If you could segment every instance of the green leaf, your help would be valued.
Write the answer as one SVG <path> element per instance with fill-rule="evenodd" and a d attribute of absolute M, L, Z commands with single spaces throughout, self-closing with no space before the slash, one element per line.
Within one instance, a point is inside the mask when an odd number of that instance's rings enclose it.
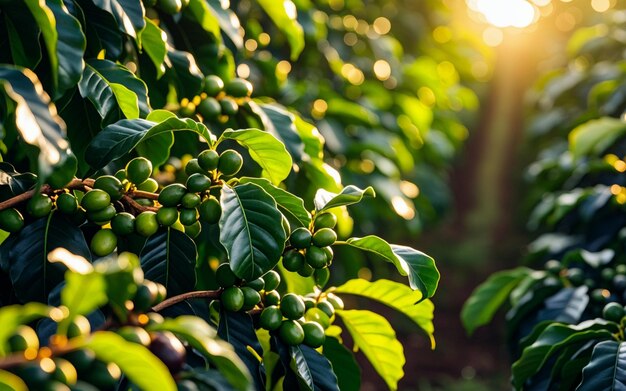
<path fill-rule="evenodd" d="M 254 161 L 259 164 L 262 169 L 261 175 L 269 180 L 276 186 L 285 179 L 289 175 L 292 165 L 292 160 L 283 143 L 269 133 L 258 129 L 251 128 L 240 130 L 228 130 L 223 133 L 218 142 L 227 139 L 234 140 L 247 149 Z"/>
<path fill-rule="evenodd" d="M 276 201 L 258 185 L 251 183 L 247 183 L 232 188 L 227 185 L 223 186 L 221 196 L 222 214 L 219 222 L 220 232 L 220 241 L 227 251 L 231 268 L 237 276 L 248 281 L 254 280 L 273 268 L 278 262 L 283 252 L 286 236 L 282 226 L 282 215 L 277 208 Z"/>
<path fill-rule="evenodd" d="M 372 127 L 379 126 L 379 120 L 375 113 L 361 105 L 347 100 L 336 98 L 332 98 L 327 101 L 328 108 L 325 115 L 332 117 L 337 117 L 347 123 Z"/>
<path fill-rule="evenodd" d="M 67 272 L 65 276 L 66 285 L 61 292 L 61 304 L 67 307 L 72 317 L 79 315 L 83 315 L 88 314 L 103 305 L 107 302 L 106 285 L 104 278 L 101 274 L 93 272 L 86 274 L 81 274 L 73 272 Z"/>
<path fill-rule="evenodd" d="M 203 0 L 190 0 L 185 10 L 185 13 L 190 16 L 206 31 L 210 33 L 219 41 L 221 40 L 221 33 L 219 21 L 215 14 L 211 10 L 208 3 Z"/>
<path fill-rule="evenodd" d="M 92 349 L 97 358 L 105 362 L 112 362 L 118 365 L 124 374 L 133 383 L 141 389 L 148 390 L 153 390 L 176 391 L 177 387 L 165 364 L 161 361 L 145 347 L 142 345 L 126 341 L 125 339 L 113 332 L 105 331 L 99 331 L 92 334 L 85 342 L 85 348 Z"/>
<path fill-rule="evenodd" d="M 364 197 L 375 197 L 375 190 L 370 186 L 363 190 L 353 185 L 349 185 L 342 189 L 339 194 L 333 193 L 323 189 L 319 189 L 316 194 L 314 199 L 315 209 L 319 213 L 335 207 L 359 203 Z"/>
<path fill-rule="evenodd" d="M 355 359 L 354 354 L 339 342 L 336 338 L 332 338 L 327 336 L 323 348 L 323 353 L 332 364 L 333 370 L 337 377 L 339 389 L 342 391 L 359 391 L 361 384 L 361 370 Z"/>
<path fill-rule="evenodd" d="M 102 60 L 92 59 L 87 62 L 79 87 L 80 94 L 91 101 L 103 120 L 103 124 L 110 124 L 123 118 L 134 119 L 140 116 L 146 116 L 150 110 L 147 93 L 147 88 L 144 82 L 123 66 L 108 60 Z"/>
<path fill-rule="evenodd" d="M 207 3 L 211 11 L 217 19 L 220 27 L 222 31 L 239 50 L 243 47 L 243 37 L 240 31 L 241 25 L 239 19 L 235 13 L 228 9 L 228 3 L 221 0 L 206 0 Z"/>
<path fill-rule="evenodd" d="M 304 48 L 305 43 L 304 38 L 304 34 L 302 26 L 297 22 L 297 10 L 295 4 L 290 0 L 286 0 L 282 2 L 278 2 L 273 0 L 258 0 L 259 5 L 262 7 L 276 25 L 278 29 L 282 31 L 286 36 L 291 48 L 291 60 L 296 60 Z"/>
<path fill-rule="evenodd" d="M 240 184 L 249 183 L 253 183 L 261 187 L 274 198 L 280 211 L 292 222 L 296 222 L 299 226 L 308 227 L 311 221 L 311 215 L 306 209 L 302 199 L 287 191 L 273 185 L 267 179 L 259 178 L 244 177 L 240 179 Z"/>
<path fill-rule="evenodd" d="M 16 105 L 14 114 L 15 126 L 20 134 L 22 140 L 38 148 L 40 152 L 38 157 L 39 177 L 40 182 L 45 181 L 54 166 L 62 162 L 68 153 L 69 144 L 65 138 L 65 122 L 57 115 L 56 110 L 35 74 L 30 70 L 5 65 L 0 67 L 0 84 L 7 95 Z"/>
<path fill-rule="evenodd" d="M 257 357 L 262 357 L 263 350 L 255 332 L 253 321 L 249 314 L 242 312 L 233 312 L 227 311 L 222 307 L 220 311 L 220 316 L 218 328 L 218 335 L 224 340 L 231 344 L 238 356 L 247 368 L 256 384 L 262 384 L 261 374 L 261 363 Z"/>
<path fill-rule="evenodd" d="M 302 383 L 311 390 L 328 391 L 339 391 L 338 381 L 336 376 L 333 371 L 332 365 L 327 358 L 322 355 L 312 348 L 302 344 L 302 345 L 291 346 L 290 350 L 292 358 L 292 368 L 296 373 Z"/>
<path fill-rule="evenodd" d="M 81 230 L 61 216 L 54 212 L 47 218 L 41 218 L 26 226 L 19 232 L 9 251 L 10 268 L 9 272 L 16 296 L 23 302 L 34 301 L 46 302 L 50 291 L 63 280 L 63 276 L 66 268 L 57 263 L 50 263 L 47 259 L 48 253 L 54 249 L 62 247 L 73 253 L 90 260 L 91 254 Z"/>
<path fill-rule="evenodd" d="M 0 323 L 3 327 L 0 327 L 0 357 L 4 356 L 8 353 L 7 346 L 7 342 L 9 338 L 15 331 L 17 327 L 23 324 L 27 324 L 37 319 L 41 318 L 48 317 L 50 312 L 51 308 L 43 304 L 35 302 L 31 302 L 24 305 L 13 305 L 0 308 Z"/>
<path fill-rule="evenodd" d="M 140 36 L 140 32 L 144 29 L 145 25 L 144 15 L 145 13 L 141 0 L 92 0 L 94 4 L 98 7 L 114 16 L 118 24 L 120 31 L 130 36 L 135 38 Z"/>
<path fill-rule="evenodd" d="M 185 234 L 173 228 L 164 228 L 148 239 L 143 248 L 140 255 L 141 263 L 145 278 L 163 284 L 166 288 L 169 295 L 176 295 L 191 291 L 195 286 L 195 270 L 197 254 L 195 242 Z"/>
<path fill-rule="evenodd" d="M 512 382 L 516 389 L 521 389 L 526 381 L 540 370 L 548 360 L 563 347 L 575 343 L 583 342 L 594 339 L 607 340 L 613 340 L 611 323 L 600 319 L 597 319 L 583 322 L 577 325 L 568 325 L 557 323 L 552 324 L 545 328 L 532 345 L 525 348 L 521 356 L 512 366 Z"/>
<path fill-rule="evenodd" d="M 46 46 L 51 67 L 53 83 L 55 87 L 54 98 L 60 97 L 65 91 L 74 86 L 80 80 L 84 65 L 83 56 L 86 45 L 86 39 L 82 31 L 79 21 L 67 12 L 62 0 L 49 0 L 45 1 L 35 0 L 24 0 L 41 30 Z"/>
<path fill-rule="evenodd" d="M 28 387 L 20 377 L 10 372 L 4 370 L 0 370 L 0 390 L 7 391 L 28 391 Z"/>
<path fill-rule="evenodd" d="M 384 380 L 390 390 L 397 390 L 398 386 L 398 381 L 404 376 L 403 367 L 405 363 L 405 358 L 402 344 L 397 340 L 395 332 L 387 320 L 382 316 L 373 312 L 364 310 L 337 310 L 336 314 L 339 315 L 353 339 L 355 350 L 360 349 L 369 360 L 376 371 Z"/>
<path fill-rule="evenodd" d="M 524 267 L 520 267 L 512 270 L 498 272 L 493 274 L 483 283 L 474 290 L 469 298 L 465 303 L 461 312 L 461 319 L 466 330 L 471 336 L 475 329 L 490 322 L 496 312 L 505 302 L 509 298 L 509 294 L 516 288 L 521 281 L 531 275 L 532 270 Z"/>
<path fill-rule="evenodd" d="M 336 242 L 336 246 L 344 244 L 378 255 L 388 262 L 393 263 L 400 274 L 404 276 L 408 276 L 411 288 L 419 290 L 423 295 L 422 300 L 426 299 L 433 296 L 437 288 L 439 277 L 439 273 L 432 258 L 421 252 L 405 246 L 391 245 L 384 240 L 374 235 L 370 235 L 362 238 L 351 238 L 344 242 Z"/>
<path fill-rule="evenodd" d="M 580 158 L 587 155 L 599 155 L 611 146 L 616 141 L 626 133 L 626 122 L 619 119 L 610 118 L 606 117 L 586 122 L 572 130 L 569 135 L 569 148 L 575 158 Z"/>
<path fill-rule="evenodd" d="M 235 389 L 240 390 L 248 390 L 252 383 L 252 379 L 245 365 L 236 353 L 231 345 L 218 339 L 216 330 L 199 317 L 183 315 L 173 319 L 168 317 L 161 323 L 150 324 L 147 328 L 151 331 L 170 331 L 189 343 L 189 345 L 195 349 L 211 361 L 221 372 Z"/>
<path fill-rule="evenodd" d="M 0 162 L 0 200 L 3 201 L 15 196 L 23 193 L 34 187 L 37 181 L 37 177 L 31 173 L 18 173 L 11 164 L 4 162 Z"/>
<path fill-rule="evenodd" d="M 85 153 L 85 157 L 88 163 L 95 169 L 100 169 L 113 161 L 122 157 L 134 149 L 140 143 L 145 143 L 149 142 L 151 138 L 166 134 L 169 134 L 173 143 L 172 131 L 190 131 L 198 134 L 211 144 L 214 142 L 215 138 L 209 131 L 205 125 L 190 119 L 169 118 L 159 123 L 154 122 L 143 119 L 124 119 L 106 127 L 94 137 L 88 146 Z M 155 162 L 159 165 L 164 162 Z"/>
<path fill-rule="evenodd" d="M 249 106 L 252 112 L 259 117 L 264 129 L 282 142 L 293 159 L 297 162 L 303 160 L 304 145 L 296 127 L 296 115 L 288 111 L 283 107 L 277 104 L 272 104 L 257 102 L 251 99 Z"/>
<path fill-rule="evenodd" d="M 156 69 L 158 79 L 164 74 L 166 69 L 164 64 L 167 54 L 167 34 L 162 30 L 149 18 L 145 17 L 145 28 L 140 32 L 139 39 L 141 42 L 141 51 L 145 52 L 151 60 Z M 194 0 L 190 3 L 189 7 L 194 3 L 202 1 L 198 0 Z"/>
<path fill-rule="evenodd" d="M 396 282 L 382 279 L 374 282 L 370 282 L 362 279 L 353 279 L 334 289 L 334 293 L 354 295 L 363 297 L 377 301 L 402 313 L 408 317 L 427 333 L 430 339 L 433 350 L 435 346 L 433 319 L 434 304 L 429 300 L 422 301 L 422 294 L 418 291 L 414 291 L 406 285 Z"/>
<path fill-rule="evenodd" d="M 6 25 L 12 58 L 15 65 L 21 66 L 27 68 L 34 69 L 41 60 L 42 56 L 41 48 L 39 42 L 39 36 L 41 32 L 35 20 L 24 2 L 8 2 L 3 4 L 4 21 Z"/>
<path fill-rule="evenodd" d="M 599 343 L 594 347 L 590 361 L 583 369 L 581 384 L 575 390 L 580 391 L 613 390 L 626 390 L 626 342 L 605 341 Z"/>

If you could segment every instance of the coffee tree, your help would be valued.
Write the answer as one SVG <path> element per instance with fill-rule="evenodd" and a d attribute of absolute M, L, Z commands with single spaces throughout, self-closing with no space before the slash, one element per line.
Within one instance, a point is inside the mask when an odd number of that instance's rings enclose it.
<path fill-rule="evenodd" d="M 540 147 L 536 157 L 527 170 L 529 189 L 527 202 L 530 207 L 528 226 L 538 237 L 528 246 L 527 263 L 535 269 L 525 266 L 495 273 L 476 289 L 466 303 L 461 316 L 469 333 L 490 321 L 498 309 L 506 307 L 506 329 L 513 360 L 512 382 L 515 389 L 566 389 L 591 390 L 624 388 L 620 373 L 626 366 L 623 353 L 625 347 L 626 261 L 624 257 L 625 209 L 625 144 L 626 128 L 623 118 L 626 101 L 623 94 L 624 66 L 623 53 L 616 52 L 619 36 L 625 32 L 622 14 L 616 11 L 605 23 L 579 29 L 568 44 L 571 65 L 546 75 L 537 85 L 535 114 L 529 128 L 529 135 L 535 148 Z"/>
<path fill-rule="evenodd" d="M 137 389 L 190 390 L 249 389 L 358 390 L 361 373 L 351 350 L 343 344 L 347 334 L 354 349 L 361 351 L 392 390 L 403 376 L 404 353 L 387 318 L 344 299 L 359 297 L 379 302 L 407 316 L 434 342 L 432 297 L 440 279 L 432 257 L 409 247 L 391 244 L 374 235 L 347 238 L 336 232 L 349 207 L 375 195 L 371 187 L 342 186 L 339 174 L 324 161 L 324 141 L 315 126 L 268 96 L 255 95 L 253 83 L 234 74 L 245 34 L 276 28 L 287 38 L 294 60 L 304 47 L 304 32 L 294 13 L 309 6 L 298 3 L 257 1 L 267 16 L 242 30 L 236 13 L 225 2 L 198 0 L 112 0 L 0 1 L 2 40 L 0 75 L 1 95 L 0 232 L 0 385 L 10 389 Z M 364 251 L 392 264 L 409 285 L 389 280 L 355 279 L 327 286 L 335 265 L 352 261 L 333 255 L 342 246 Z"/>

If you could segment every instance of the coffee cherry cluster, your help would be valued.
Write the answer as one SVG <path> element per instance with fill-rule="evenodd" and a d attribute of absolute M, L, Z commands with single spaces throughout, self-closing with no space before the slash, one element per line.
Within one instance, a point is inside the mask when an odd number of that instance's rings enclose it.
<path fill-rule="evenodd" d="M 337 240 L 337 235 L 333 229 L 337 222 L 335 215 L 326 212 L 316 216 L 314 220 L 312 230 L 302 227 L 296 228 L 291 234 L 289 238 L 290 246 L 283 255 L 282 262 L 285 269 L 292 272 L 296 272 L 302 276 L 308 277 L 314 274 L 317 279 L 327 279 L 327 268 L 331 265 L 333 257 L 333 251 L 330 246 Z"/>
<path fill-rule="evenodd" d="M 201 231 L 201 221 L 211 225 L 217 223 L 221 215 L 221 205 L 216 196 L 211 194 L 211 186 L 223 176 L 233 176 L 239 172 L 243 164 L 243 158 L 236 150 L 228 149 L 220 154 L 214 150 L 207 149 L 186 164 L 185 171 L 188 176 L 185 184 L 174 183 L 164 187 L 158 195 L 154 194 L 159 188 L 159 184 L 151 177 L 153 169 L 151 162 L 143 157 L 133 158 L 125 167 L 114 175 L 104 175 L 97 178 L 82 197 L 78 197 L 67 189 L 56 190 L 50 193 L 35 193 L 26 204 L 26 212 L 35 219 L 47 216 L 55 209 L 79 226 L 87 221 L 101 227 L 92 237 L 90 245 L 91 251 L 97 256 L 106 256 L 114 251 L 118 243 L 118 237 L 133 234 L 148 237 L 156 233 L 160 227 L 171 227 L 184 232 L 191 237 L 196 237 Z M 8 208 L 0 212 L 0 229 L 12 233 L 17 232 L 25 226 L 24 215 L 17 208 Z M 125 195 L 131 195 L 131 199 L 123 199 Z M 158 205 L 152 199 L 157 197 Z M 143 199 L 141 192 L 147 193 Z"/>
<path fill-rule="evenodd" d="M 216 279 L 218 283 L 223 290 L 221 294 L 220 301 L 225 310 L 234 312 L 241 311 L 250 311 L 259 305 L 262 300 L 262 295 L 266 296 L 279 295 L 276 289 L 280 283 L 280 276 L 274 271 L 270 271 L 263 276 L 249 282 L 239 279 L 232 271 L 228 263 L 224 263 L 216 269 Z"/>
<path fill-rule="evenodd" d="M 186 99 L 181 100 L 179 114 L 185 117 L 190 117 L 196 114 L 200 114 L 205 121 L 210 121 L 217 120 L 223 123 L 227 122 L 229 118 L 237 114 L 240 106 L 249 100 L 253 90 L 253 86 L 249 81 L 239 78 L 235 78 L 226 83 L 219 77 L 215 75 L 209 75 L 203 81 L 203 91 L 201 95 L 197 96 L 190 100 Z"/>

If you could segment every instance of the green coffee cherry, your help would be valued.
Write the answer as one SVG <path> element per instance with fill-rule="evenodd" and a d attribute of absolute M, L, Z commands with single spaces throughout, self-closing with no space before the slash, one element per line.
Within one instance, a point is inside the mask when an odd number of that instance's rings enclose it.
<path fill-rule="evenodd" d="M 137 190 L 154 193 L 158 190 L 159 186 L 157 181 L 156 180 L 152 178 L 148 178 L 148 179 L 140 184 L 137 185 Z"/>
<path fill-rule="evenodd" d="M 244 295 L 241 289 L 235 286 L 230 286 L 223 291 L 221 297 L 221 302 L 225 309 L 229 311 L 235 312 L 241 310 L 244 304 Z"/>
<path fill-rule="evenodd" d="M 305 337 L 304 331 L 299 323 L 293 320 L 284 320 L 281 325 L 278 332 L 280 337 L 282 341 L 289 345 L 297 345 L 303 342 Z"/>
<path fill-rule="evenodd" d="M 237 174 L 240 170 L 243 164 L 243 159 L 241 155 L 237 151 L 230 149 L 226 150 L 220 155 L 218 163 L 218 171 L 227 176 L 231 176 Z"/>
<path fill-rule="evenodd" d="M 62 193 L 57 197 L 56 202 L 57 209 L 62 213 L 67 214 L 72 214 L 76 212 L 78 208 L 78 202 L 75 196 L 69 193 Z"/>
<path fill-rule="evenodd" d="M 123 186 L 120 180 L 113 176 L 109 175 L 105 175 L 97 178 L 94 184 L 94 189 L 99 189 L 104 191 L 109 194 L 110 198 L 113 200 L 117 200 L 121 199 L 124 193 L 123 190 Z"/>
<path fill-rule="evenodd" d="M 272 291 L 278 288 L 279 285 L 281 280 L 280 276 L 276 271 L 272 270 L 271 270 L 264 275 L 262 277 L 265 283 L 263 288 L 267 291 Z"/>
<path fill-rule="evenodd" d="M 39 218 L 44 217 L 49 215 L 52 209 L 53 203 L 49 196 L 45 194 L 39 193 L 35 193 L 32 197 L 27 204 L 27 212 L 35 218 Z"/>
<path fill-rule="evenodd" d="M 289 238 L 291 245 L 298 249 L 306 249 L 311 246 L 312 235 L 310 231 L 306 228 L 302 227 L 297 227 L 291 234 Z"/>
<path fill-rule="evenodd" d="M 318 308 L 311 308 L 306 311 L 305 316 L 305 320 L 311 322 L 316 322 L 319 324 L 325 329 L 329 327 L 331 323 L 330 318 L 325 312 Z"/>
<path fill-rule="evenodd" d="M 120 235 L 129 235 L 135 231 L 135 218 L 132 214 L 125 212 L 121 212 L 114 216 L 111 221 L 111 228 L 115 234 Z"/>
<path fill-rule="evenodd" d="M 222 79 L 215 75 L 210 75 L 205 77 L 203 85 L 203 91 L 209 96 L 213 97 L 217 95 L 222 91 L 224 87 L 224 83 Z"/>
<path fill-rule="evenodd" d="M 11 352 L 17 352 L 24 351 L 30 349 L 38 350 L 40 345 L 38 337 L 35 331 L 29 326 L 22 325 L 18 326 L 14 334 L 9 337 L 7 342 L 9 348 Z"/>
<path fill-rule="evenodd" d="M 304 338 L 303 342 L 307 345 L 311 347 L 316 348 L 322 346 L 325 340 L 325 335 L 323 327 L 319 323 L 315 322 L 306 322 L 302 324 L 302 328 L 304 332 Z"/>
<path fill-rule="evenodd" d="M 140 236 L 148 237 L 154 234 L 158 231 L 159 226 L 158 222 L 156 218 L 156 213 L 151 211 L 144 211 L 138 215 L 135 219 L 135 230 Z"/>
<path fill-rule="evenodd" d="M 96 233 L 91 240 L 90 249 L 95 255 L 100 257 L 105 256 L 113 252 L 117 245 L 117 237 L 114 232 L 110 229 L 102 229 Z"/>
<path fill-rule="evenodd" d="M 313 275 L 316 269 L 314 269 L 306 262 L 304 262 L 300 269 L 296 272 L 301 276 L 304 277 L 309 277 Z"/>
<path fill-rule="evenodd" d="M 304 302 L 300 296 L 292 293 L 288 293 L 281 298 L 280 308 L 284 316 L 288 319 L 296 320 L 300 318 L 304 315 L 305 311 L 305 306 Z"/>
<path fill-rule="evenodd" d="M 199 166 L 198 161 L 198 160 L 194 158 L 195 159 L 190 159 L 185 166 L 185 173 L 189 176 L 193 175 L 195 173 L 205 174 L 206 172 Z"/>
<path fill-rule="evenodd" d="M 282 324 L 282 313 L 278 307 L 274 305 L 272 305 L 265 308 L 261 313 L 259 321 L 259 325 L 263 328 L 271 331 L 279 329 Z"/>
<path fill-rule="evenodd" d="M 229 263 L 222 263 L 216 270 L 215 274 L 218 285 L 224 288 L 226 288 L 234 285 L 238 279 L 237 277 L 231 269 Z"/>
<path fill-rule="evenodd" d="M 198 194 L 194 193 L 188 193 L 183 196 L 181 200 L 181 204 L 183 208 L 195 208 L 200 205 L 201 200 L 201 198 Z"/>
<path fill-rule="evenodd" d="M 246 282 L 246 286 L 253 288 L 254 290 L 259 291 L 263 290 L 265 286 L 265 282 L 263 278 L 261 277 L 260 277 L 256 279 L 248 282 Z"/>
<path fill-rule="evenodd" d="M 213 97 L 207 97 L 206 99 L 202 100 L 197 108 L 198 112 L 202 115 L 202 117 L 209 120 L 217 118 L 221 113 L 221 106 L 218 100 Z"/>
<path fill-rule="evenodd" d="M 327 301 L 321 301 L 317 303 L 317 308 L 321 310 L 328 315 L 329 318 L 333 316 L 335 311 L 335 309 L 332 304 Z"/>
<path fill-rule="evenodd" d="M 240 78 L 236 78 L 231 80 L 226 84 L 225 89 L 226 94 L 236 98 L 242 98 L 251 96 L 252 92 L 253 92 L 253 88 L 252 84 L 248 81 Z"/>
<path fill-rule="evenodd" d="M 110 195 L 106 192 L 100 189 L 94 189 L 89 191 L 85 194 L 81 200 L 81 206 L 85 211 L 89 212 L 93 212 L 104 209 L 111 204 L 111 199 Z"/>
<path fill-rule="evenodd" d="M 23 228 L 24 224 L 24 219 L 21 213 L 17 209 L 9 208 L 4 210 L 0 211 L 0 229 L 12 233 L 17 232 Z"/>
<path fill-rule="evenodd" d="M 333 214 L 329 212 L 325 212 L 320 214 L 315 217 L 314 222 L 314 228 L 317 230 L 324 228 L 331 228 L 331 229 L 335 227 L 337 223 L 337 217 Z"/>
<path fill-rule="evenodd" d="M 163 226 L 170 226 L 174 224 L 178 219 L 179 213 L 177 207 L 161 207 L 156 213 L 156 217 L 159 224 Z"/>
<path fill-rule="evenodd" d="M 328 260 L 326 252 L 320 248 L 315 246 L 311 246 L 306 250 L 305 257 L 306 263 L 315 269 L 320 269 L 325 267 Z"/>
<path fill-rule="evenodd" d="M 224 115 L 231 116 L 232 116 L 238 113 L 239 107 L 237 103 L 234 99 L 227 97 L 223 97 L 219 102 L 221 107 L 221 111 Z"/>
<path fill-rule="evenodd" d="M 217 151 L 211 149 L 207 149 L 200 153 L 197 159 L 200 167 L 207 171 L 212 171 L 216 169 L 218 165 L 219 159 L 219 155 Z"/>
<path fill-rule="evenodd" d="M 279 304 L 281 298 L 279 292 L 273 290 L 271 291 L 266 291 L 264 295 L 264 303 L 266 306 L 277 305 Z"/>
<path fill-rule="evenodd" d="M 115 208 L 111 203 L 109 205 L 102 209 L 94 211 L 88 211 L 87 214 L 88 219 L 98 225 L 104 225 L 113 219 L 117 212 Z"/>
<path fill-rule="evenodd" d="M 188 226 L 193 224 L 197 222 L 198 218 L 198 212 L 196 208 L 181 208 L 179 218 L 180 222 L 185 226 Z"/>
<path fill-rule="evenodd" d="M 312 241 L 313 244 L 318 247 L 325 247 L 334 244 L 337 239 L 337 235 L 332 229 L 328 228 L 323 228 L 318 230 L 313 234 Z"/>
<path fill-rule="evenodd" d="M 211 183 L 210 178 L 203 174 L 199 173 L 194 173 L 189 176 L 186 182 L 186 186 L 189 192 L 198 193 L 206 191 L 210 189 Z"/>
<path fill-rule="evenodd" d="M 74 338 L 88 335 L 91 331 L 91 326 L 88 319 L 84 316 L 78 314 L 70 323 L 67 330 L 67 338 Z"/>
<path fill-rule="evenodd" d="M 153 168 L 151 162 L 147 159 L 143 157 L 137 157 L 128 162 L 125 168 L 126 174 L 127 179 L 132 183 L 136 184 L 140 184 L 144 182 L 151 176 Z"/>
<path fill-rule="evenodd" d="M 286 251 L 283 255 L 282 261 L 283 263 L 283 267 L 287 270 L 291 272 L 297 272 L 305 263 L 304 257 L 301 253 L 294 249 Z"/>
<path fill-rule="evenodd" d="M 241 290 L 244 296 L 244 303 L 241 310 L 247 311 L 253 308 L 261 301 L 261 297 L 258 291 L 248 286 L 242 286 Z"/>
<path fill-rule="evenodd" d="M 158 196 L 158 200 L 161 205 L 168 207 L 174 207 L 178 205 L 181 201 L 184 195 L 187 194 L 187 189 L 182 184 L 174 183 L 163 188 Z"/>
<path fill-rule="evenodd" d="M 199 214 L 201 219 L 205 222 L 211 224 L 215 224 L 219 222 L 221 215 L 222 209 L 219 201 L 215 196 L 210 196 L 201 203 L 198 207 Z"/>

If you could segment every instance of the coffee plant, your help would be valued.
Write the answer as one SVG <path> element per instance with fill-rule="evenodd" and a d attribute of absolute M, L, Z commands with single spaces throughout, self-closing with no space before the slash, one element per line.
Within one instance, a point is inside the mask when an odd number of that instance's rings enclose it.
<path fill-rule="evenodd" d="M 291 81 L 278 78 L 280 67 L 293 66 L 293 83 L 312 87 L 296 61 L 302 52 L 304 69 L 315 51 L 309 44 L 325 28 L 311 16 L 324 14 L 328 5 L 297 1 L 228 2 L 213 0 L 76 0 L 0 1 L 0 86 L 0 342 L 0 385 L 2 389 L 107 390 L 125 389 L 192 390 L 359 390 L 361 373 L 352 351 L 360 350 L 390 389 L 397 389 L 405 361 L 404 350 L 388 320 L 353 299 L 362 298 L 378 302 L 405 315 L 434 342 L 432 297 L 440 279 L 433 259 L 412 247 L 391 244 L 376 235 L 350 237 L 348 206 L 368 201 L 376 191 L 366 184 L 343 186 L 340 173 L 325 160 L 325 141 L 316 127 L 297 112 L 306 107 L 306 100 L 288 98 L 280 86 Z M 348 279 L 332 272 L 352 259 L 334 255 L 343 247 L 365 252 L 391 264 L 407 281 Z M 366 99 L 349 102 L 341 88 L 327 110 L 341 110 L 339 123 L 360 125 L 367 108 Z M 250 78 L 238 72 L 245 59 L 264 61 Z M 249 40 L 269 47 L 256 55 Z M 375 121 L 358 132 L 382 125 Z M 463 126 L 448 116 L 445 123 Z M 458 85 L 457 79 L 441 88 Z"/>
<path fill-rule="evenodd" d="M 515 389 L 534 390 L 585 390 L 624 389 L 622 373 L 626 365 L 623 352 L 625 348 L 626 260 L 624 256 L 624 235 L 626 231 L 625 148 L 626 125 L 623 115 L 626 105 L 623 92 L 624 60 L 618 37 L 625 32 L 623 13 L 615 12 L 606 24 L 582 28 L 574 34 L 569 44 L 571 61 L 568 67 L 550 73 L 539 82 L 536 89 L 536 113 L 530 126 L 530 137 L 535 147 L 540 146 L 539 154 L 527 171 L 529 186 L 528 204 L 531 211 L 527 225 L 538 237 L 528 246 L 527 263 L 541 266 L 537 269 L 522 267 L 496 273 L 476 289 L 465 305 L 461 316 L 468 333 L 489 322 L 499 308 L 506 307 L 507 334 L 513 359 L 512 382 Z"/>

